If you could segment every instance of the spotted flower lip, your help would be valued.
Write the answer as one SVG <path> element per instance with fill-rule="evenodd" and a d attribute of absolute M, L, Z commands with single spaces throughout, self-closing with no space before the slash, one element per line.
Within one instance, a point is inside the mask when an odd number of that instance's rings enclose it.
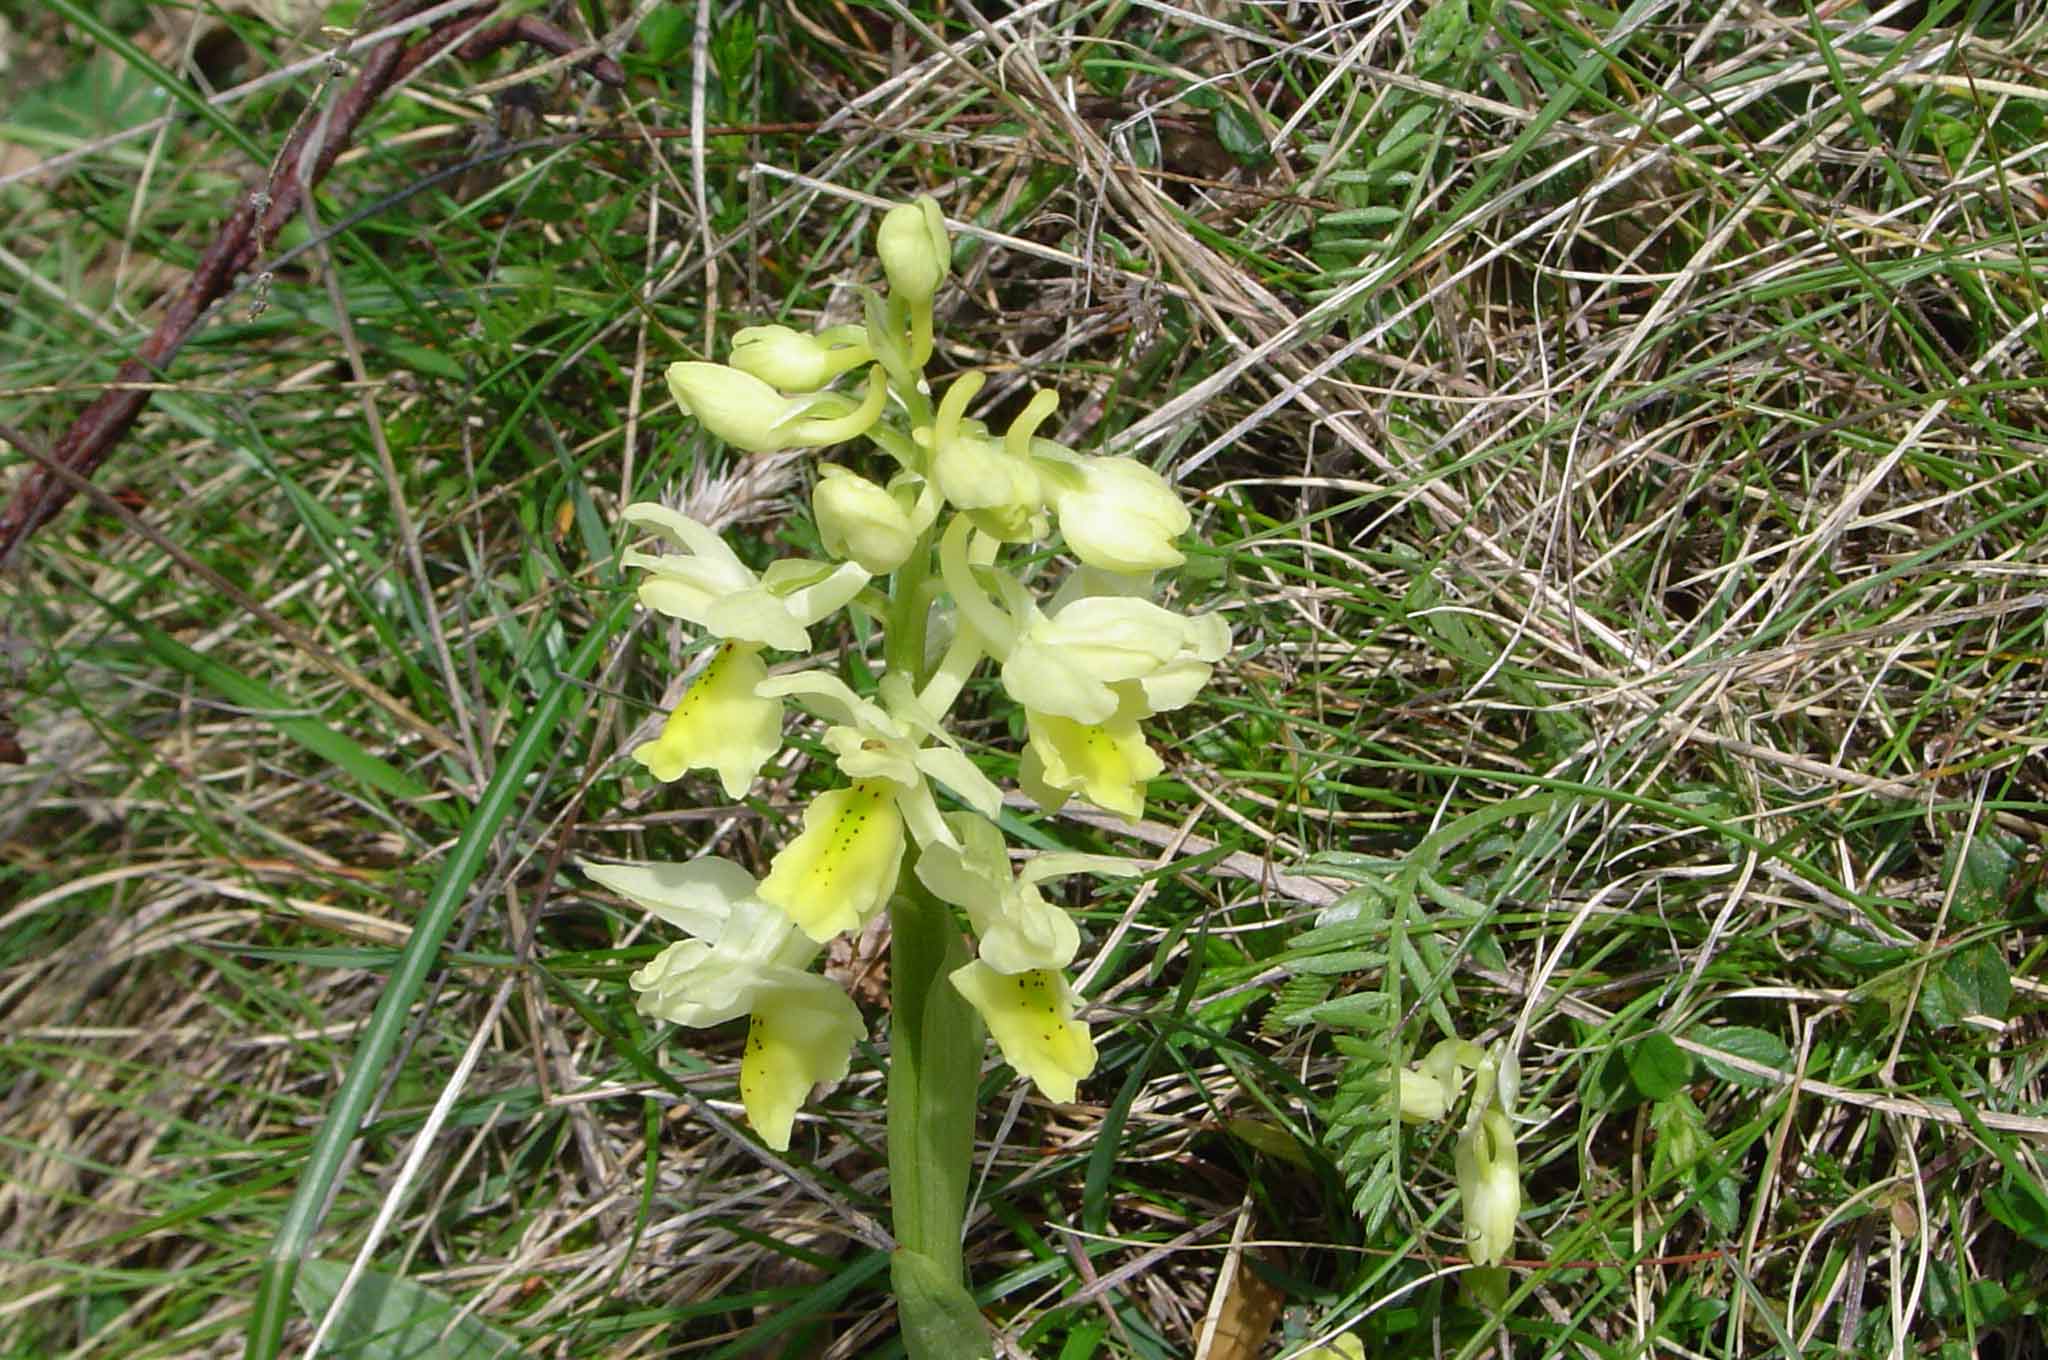
<path fill-rule="evenodd" d="M 875 778 L 829 791 L 813 800 L 805 810 L 802 831 L 776 854 L 758 892 L 762 900 L 780 909 L 810 941 L 821 944 L 846 931 L 856 930 L 885 906 L 896 886 L 905 846 L 903 815 L 898 811 L 894 785 Z"/>
<path fill-rule="evenodd" d="M 859 696 L 839 678 L 819 671 L 803 671 L 768 679 L 755 691 L 768 698 L 797 697 L 835 721 L 823 737 L 843 774 L 855 781 L 882 781 L 890 787 L 902 817 L 919 845 L 954 844 L 953 835 L 938 809 L 926 776 L 937 780 L 986 817 L 994 818 L 1001 807 L 1001 791 L 950 741 L 939 716 L 926 709 L 900 674 L 882 677 L 883 705 Z M 935 737 L 939 745 L 924 744 Z"/>
<path fill-rule="evenodd" d="M 629 549 L 623 556 L 624 566 L 650 573 L 637 592 L 642 603 L 657 612 L 696 624 L 718 638 L 796 651 L 810 650 L 808 627 L 846 605 L 867 583 L 870 575 L 856 563 L 829 564 L 800 559 L 780 559 L 760 576 L 747 567 L 716 532 L 693 518 L 658 504 L 642 502 L 628 506 L 621 516 L 628 523 L 651 531 L 682 551 L 655 555 Z"/>
<path fill-rule="evenodd" d="M 805 975 L 810 985 L 771 989 L 757 1000 L 741 1065 L 740 1092 L 750 1123 L 773 1150 L 788 1151 L 796 1114 L 816 1084 L 842 1080 L 849 1070 L 852 1045 L 865 1035 L 865 1027 L 854 1004 L 839 988 L 821 978 Z"/>
<path fill-rule="evenodd" d="M 1034 1083 L 1048 1099 L 1064 1104 L 1075 1100 L 1079 1082 L 1093 1071 L 1097 1055 L 1086 1024 L 1073 1017 L 1078 1000 L 1066 978 L 1056 970 L 1036 970 L 1003 975 L 978 959 L 949 974 L 954 987 L 979 1013 L 1007 1062 Z"/>
<path fill-rule="evenodd" d="M 741 1070 L 740 1089 L 750 1124 L 772 1148 L 787 1151 L 795 1113 L 814 1084 L 844 1077 L 853 1044 L 867 1032 L 855 1005 L 839 986 L 806 970 L 821 946 L 800 932 L 784 912 L 763 898 L 760 885 L 741 866 L 714 856 L 691 861 L 608 865 L 578 861 L 583 874 L 691 937 L 668 947 L 629 979 L 640 1012 L 687 1027 L 704 1028 L 752 1014 L 749 1039 Z"/>
<path fill-rule="evenodd" d="M 758 696 L 754 690 L 768 675 L 756 645 L 730 642 L 723 644 L 692 682 L 654 740 L 637 745 L 630 754 L 659 780 L 670 783 L 692 769 L 716 770 L 728 799 L 743 799 L 761 769 L 781 746 L 782 702 Z"/>
<path fill-rule="evenodd" d="M 1135 824 L 1143 815 L 1147 783 L 1164 772 L 1164 764 L 1144 739 L 1137 716 L 1142 706 L 1127 704 L 1103 724 L 1084 724 L 1056 716 L 1027 712 L 1027 744 L 1019 765 L 1019 781 L 1026 793 L 1048 811 L 1058 810 L 1070 795 L 1076 795 Z"/>

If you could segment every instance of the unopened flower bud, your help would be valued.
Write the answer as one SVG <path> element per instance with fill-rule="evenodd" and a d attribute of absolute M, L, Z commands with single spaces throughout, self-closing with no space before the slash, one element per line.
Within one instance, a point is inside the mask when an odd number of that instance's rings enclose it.
<path fill-rule="evenodd" d="M 857 402 L 835 391 L 788 398 L 763 379 L 734 367 L 699 361 L 685 361 L 670 365 L 665 376 L 674 398 L 712 433 L 746 452 L 763 453 L 792 448 L 821 447 L 851 439 L 873 424 L 882 412 L 886 389 L 880 378 L 871 376 L 865 400 Z"/>
<path fill-rule="evenodd" d="M 1442 1119 L 1448 1108 L 1448 1096 L 1444 1084 L 1436 1078 L 1410 1069 L 1398 1072 L 1400 1116 L 1405 1122 L 1418 1123 Z"/>
<path fill-rule="evenodd" d="M 902 565 L 916 545 L 917 536 L 906 510 L 886 488 L 834 464 L 821 467 L 821 478 L 813 494 L 813 511 L 823 545 L 834 557 L 855 562 L 874 576 L 890 574 Z"/>
<path fill-rule="evenodd" d="M 790 401 L 757 376 L 729 366 L 701 361 L 687 361 L 671 364 L 666 371 L 666 381 L 676 400 L 714 435 L 747 452 L 767 452 L 789 447 L 789 441 L 775 427 L 789 414 Z"/>
<path fill-rule="evenodd" d="M 924 195 L 914 202 L 891 209 L 884 217 L 877 232 L 877 252 L 894 293 L 913 306 L 928 306 L 950 269 L 950 245 L 940 209 L 934 199 Z"/>
<path fill-rule="evenodd" d="M 1073 464 L 1066 486 L 1051 493 L 1062 535 L 1075 556 L 1088 565 L 1112 571 L 1136 574 L 1175 566 L 1185 561 L 1173 542 L 1190 526 L 1191 516 L 1171 487 L 1157 472 L 1132 459 L 1094 457 Z"/>
<path fill-rule="evenodd" d="M 981 432 L 975 422 L 967 422 L 957 437 L 941 441 L 931 460 L 932 480 L 949 504 L 969 515 L 982 531 L 1003 542 L 1028 542 L 1043 532 L 1041 482 L 1031 464 L 1008 456 L 1001 442 Z"/>
<path fill-rule="evenodd" d="M 837 327 L 814 336 L 780 325 L 747 326 L 733 336 L 730 365 L 787 392 L 813 392 L 839 376 L 871 358 L 861 327 Z"/>
<path fill-rule="evenodd" d="M 990 436 L 981 422 L 964 418 L 965 407 L 985 382 L 985 374 L 970 370 L 954 380 L 942 398 L 929 434 L 920 431 L 918 437 L 931 446 L 930 475 L 933 483 L 948 503 L 969 515 L 980 530 L 1004 542 L 1030 541 L 1042 531 L 1043 490 L 1040 477 L 1029 459 L 1012 456 L 1004 442 Z"/>

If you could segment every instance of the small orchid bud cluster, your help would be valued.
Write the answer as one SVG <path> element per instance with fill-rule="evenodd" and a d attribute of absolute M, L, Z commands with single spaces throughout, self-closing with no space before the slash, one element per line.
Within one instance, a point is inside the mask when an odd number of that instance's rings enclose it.
<path fill-rule="evenodd" d="M 1503 1041 L 1488 1049 L 1460 1038 L 1441 1040 L 1422 1060 L 1398 1072 L 1400 1117 L 1411 1123 L 1434 1122 L 1449 1116 L 1470 1075 L 1473 1089 L 1454 1158 L 1464 1216 L 1464 1233 L 1470 1260 L 1477 1266 L 1492 1266 L 1507 1257 L 1522 1199 L 1513 1117 L 1520 1076 L 1519 1063 Z"/>
<path fill-rule="evenodd" d="M 866 295 L 866 324 L 805 333 L 774 324 L 737 332 L 728 363 L 677 362 L 666 379 L 682 409 L 731 446 L 756 453 L 867 441 L 889 465 L 882 480 L 838 464 L 818 467 L 811 510 L 828 560 L 782 559 L 757 574 L 709 527 L 660 505 L 633 504 L 623 518 L 663 549 L 626 553 L 644 607 L 695 626 L 718 644 L 656 737 L 631 753 L 660 781 L 708 770 L 738 800 L 781 746 L 785 701 L 793 700 L 824 721 L 822 739 L 841 781 L 808 803 L 799 832 L 776 852 L 763 879 L 716 857 L 684 863 L 584 867 L 592 878 L 687 934 L 630 979 L 642 1012 L 691 1027 L 752 1015 L 739 1085 L 750 1122 L 771 1147 L 787 1148 L 793 1117 L 815 1082 L 841 1079 L 864 1025 L 853 1001 L 809 966 L 826 943 L 879 914 L 910 872 L 928 894 L 965 912 L 979 956 L 950 974 L 950 984 L 979 1012 L 1007 1061 L 1054 1101 L 1071 1101 L 1096 1056 L 1067 974 L 1081 945 L 1076 923 L 1039 890 L 1055 876 L 1136 873 L 1129 860 L 1080 854 L 1039 854 L 1015 870 L 997 819 L 1003 795 L 948 731 L 948 712 L 985 659 L 1025 717 L 1019 783 L 1046 810 L 1076 796 L 1135 822 L 1162 762 L 1140 730 L 1146 718 L 1191 702 L 1231 643 L 1219 616 L 1186 616 L 1154 601 L 1152 573 L 1177 565 L 1190 514 L 1164 478 L 1131 458 L 1090 457 L 1037 434 L 1057 403 L 1039 390 L 1000 434 L 968 412 L 985 378 L 972 370 L 953 377 L 936 400 L 924 372 L 934 353 L 934 301 L 950 270 L 951 246 L 936 203 L 926 198 L 884 216 L 876 246 L 890 292 Z M 870 695 L 823 669 L 770 674 L 768 653 L 809 653 L 813 626 L 848 608 L 881 623 L 888 666 Z M 1043 601 L 1002 552 L 1052 542 L 1055 533 L 1077 564 Z M 960 806 L 943 810 L 935 785 Z"/>

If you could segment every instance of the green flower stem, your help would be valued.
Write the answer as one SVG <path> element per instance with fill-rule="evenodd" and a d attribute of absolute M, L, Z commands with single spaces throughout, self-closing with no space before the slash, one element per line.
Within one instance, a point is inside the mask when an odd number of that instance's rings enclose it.
<path fill-rule="evenodd" d="M 908 677 L 916 689 L 921 689 L 929 677 L 925 672 L 926 630 L 930 601 L 925 585 L 930 575 L 931 556 L 931 534 L 928 530 L 919 540 L 906 560 L 891 577 L 890 608 L 884 639 L 885 659 L 888 669 Z"/>
<path fill-rule="evenodd" d="M 888 1085 L 888 1144 L 894 1229 L 899 1245 L 891 1266 L 905 1346 L 913 1360 L 992 1360 L 992 1346 L 964 1278 L 961 1247 L 983 1040 L 979 1016 L 951 984 L 949 974 L 968 960 L 951 908 L 925 891 L 915 874 L 916 849 L 907 850 L 891 906 L 891 1046 Z M 933 537 L 929 530 L 893 577 L 885 640 L 886 665 L 923 686 Z"/>
<path fill-rule="evenodd" d="M 893 1228 L 900 1247 L 892 1267 L 904 1340 L 912 1360 L 973 1360 L 994 1355 L 985 1326 L 965 1285 L 961 1241 L 972 1164 L 973 1132 L 984 1036 L 977 1014 L 951 985 L 948 974 L 968 961 L 951 909 L 934 898 L 915 880 L 912 850 L 890 909 L 892 1014 L 888 1102 L 888 1140 Z"/>

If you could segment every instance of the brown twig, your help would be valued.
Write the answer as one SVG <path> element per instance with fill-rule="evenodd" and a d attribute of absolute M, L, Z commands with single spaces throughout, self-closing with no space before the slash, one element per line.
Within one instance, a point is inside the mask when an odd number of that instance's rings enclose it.
<path fill-rule="evenodd" d="M 297 214 L 304 194 L 328 172 L 374 104 L 426 62 L 455 43 L 457 58 L 474 62 L 513 42 L 532 44 L 560 57 L 582 49 L 571 36 L 531 16 L 484 26 L 488 13 L 456 14 L 419 34 L 391 37 L 370 50 L 355 82 L 336 99 L 324 116 L 302 120 L 274 161 L 266 186 L 243 197 L 203 254 L 184 290 L 173 300 L 152 334 L 50 449 L 50 460 L 80 477 L 89 478 L 138 419 L 166 367 L 198 327 L 207 312 L 274 243 L 280 230 Z M 5 566 L 34 531 L 51 520 L 73 495 L 75 484 L 34 463 L 26 468 L 0 518 L 0 568 Z M 599 53 L 579 64 L 598 80 L 613 86 L 624 85 L 624 72 L 614 59 Z M 424 7 L 423 0 L 399 0 L 380 18 L 397 21 Z"/>

